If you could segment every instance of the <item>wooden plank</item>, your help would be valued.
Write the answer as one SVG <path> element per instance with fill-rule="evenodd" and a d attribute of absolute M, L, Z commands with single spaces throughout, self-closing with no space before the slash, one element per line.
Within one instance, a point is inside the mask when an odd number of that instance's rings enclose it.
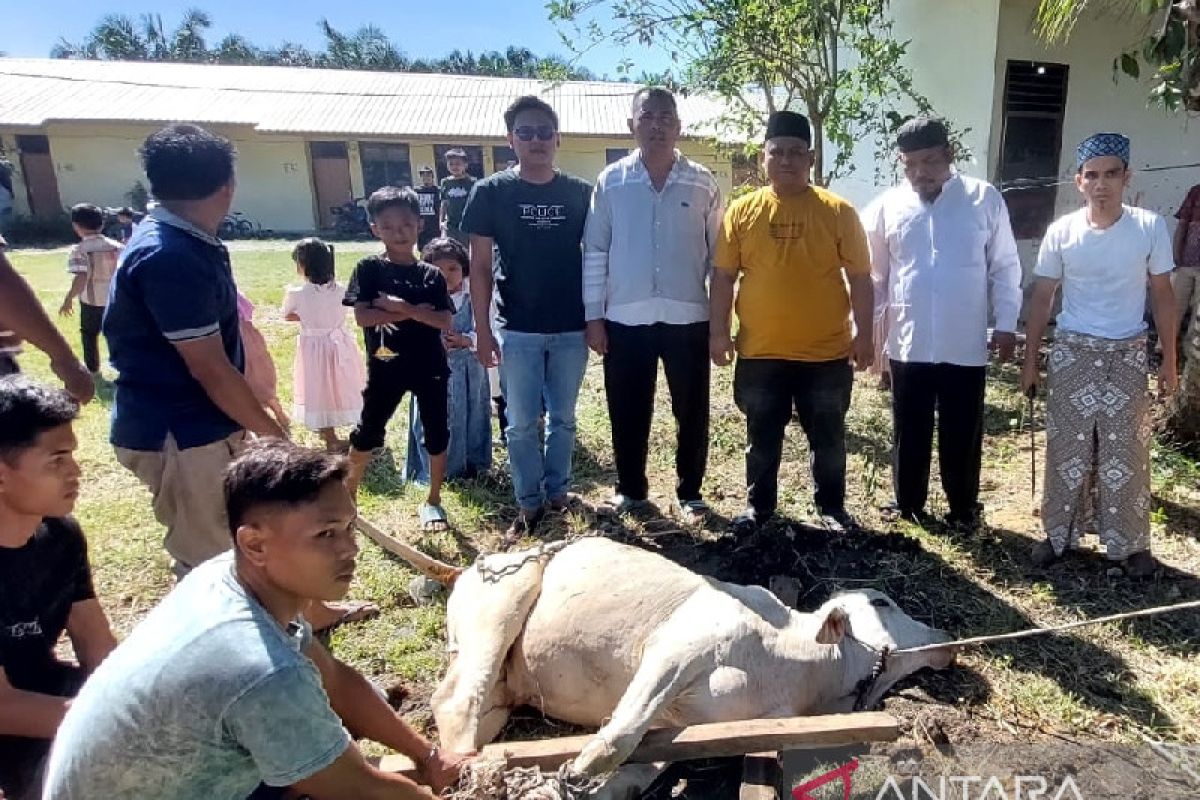
<path fill-rule="evenodd" d="M 395 537 L 389 535 L 361 516 L 355 522 L 356 528 L 376 544 L 407 562 L 421 573 L 447 586 L 452 585 L 462 569 L 430 557 Z"/>
<path fill-rule="evenodd" d="M 629 762 L 640 763 L 734 756 L 760 752 L 815 748 L 880 741 L 893 741 L 899 737 L 899 723 L 893 716 L 882 712 L 859 713 L 772 719 L 761 719 L 696 725 L 683 728 L 658 729 L 648 732 L 630 758 Z M 577 756 L 592 737 L 584 735 L 541 740 L 494 743 L 484 747 L 481 756 L 486 759 L 504 759 L 512 767 L 532 766 L 552 770 Z M 402 755 L 384 756 L 378 764 L 381 770 L 408 774 L 413 771 L 413 763 Z"/>
<path fill-rule="evenodd" d="M 782 780 L 782 771 L 778 752 L 748 753 L 743 760 L 743 775 L 738 797 L 742 800 L 779 800 Z"/>

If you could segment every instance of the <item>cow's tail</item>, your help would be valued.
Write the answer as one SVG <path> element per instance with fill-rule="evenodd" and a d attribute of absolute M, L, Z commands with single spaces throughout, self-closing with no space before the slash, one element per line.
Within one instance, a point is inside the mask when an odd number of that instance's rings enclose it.
<path fill-rule="evenodd" d="M 448 564 L 427 555 L 397 538 L 386 533 L 367 520 L 360 516 L 355 523 L 358 530 L 381 547 L 404 560 L 422 574 L 448 587 L 452 586 L 462 572 L 463 568 Z"/>

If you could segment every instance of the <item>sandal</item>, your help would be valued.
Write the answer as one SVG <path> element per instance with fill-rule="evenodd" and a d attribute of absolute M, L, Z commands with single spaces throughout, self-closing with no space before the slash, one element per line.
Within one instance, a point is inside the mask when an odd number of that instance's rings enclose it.
<path fill-rule="evenodd" d="M 424 502 L 419 507 L 418 512 L 422 529 L 428 532 L 446 530 L 449 526 L 448 519 L 444 509 L 439 505 L 431 504 Z"/>
<path fill-rule="evenodd" d="M 380 612 L 379 606 L 373 603 L 365 601 L 343 601 L 341 602 L 321 602 L 311 605 L 305 616 L 316 618 L 318 623 L 324 622 L 331 614 L 333 619 L 323 624 L 313 624 L 313 634 L 327 634 L 341 625 L 365 621 L 379 616 Z M 314 605 L 318 610 L 314 613 Z"/>
<path fill-rule="evenodd" d="M 676 506 L 680 517 L 685 524 L 698 525 L 702 524 L 710 512 L 709 506 L 700 498 L 687 500 L 677 499 Z"/>

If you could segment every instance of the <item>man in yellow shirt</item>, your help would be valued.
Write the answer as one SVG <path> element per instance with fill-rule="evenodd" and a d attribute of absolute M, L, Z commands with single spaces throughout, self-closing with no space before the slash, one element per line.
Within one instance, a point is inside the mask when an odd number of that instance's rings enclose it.
<path fill-rule="evenodd" d="M 825 189 L 810 185 L 812 131 L 806 116 L 783 110 L 770 115 L 763 158 L 769 185 L 732 203 L 725 216 L 716 251 L 710 294 L 711 327 L 710 356 L 718 367 L 730 364 L 736 346 L 729 330 L 735 294 L 738 323 L 734 385 L 735 402 L 746 417 L 749 446 L 746 459 L 748 508 L 733 520 L 733 531 L 739 538 L 755 532 L 776 510 L 778 473 L 785 430 L 794 409 L 810 445 L 816 509 L 823 525 L 834 532 L 857 526 L 845 509 L 845 419 L 850 403 L 854 369 L 865 370 L 875 358 L 872 337 L 873 292 L 867 239 L 852 204 Z"/>

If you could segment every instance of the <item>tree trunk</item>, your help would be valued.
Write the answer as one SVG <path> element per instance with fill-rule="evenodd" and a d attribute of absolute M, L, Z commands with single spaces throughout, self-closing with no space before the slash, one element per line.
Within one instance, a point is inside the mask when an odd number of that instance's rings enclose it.
<path fill-rule="evenodd" d="M 1180 384 L 1180 389 L 1173 401 L 1165 426 L 1170 439 L 1189 451 L 1200 452 L 1200 320 L 1193 314 L 1192 324 L 1183 344 L 1186 361 Z"/>
<path fill-rule="evenodd" d="M 810 110 L 810 121 L 813 139 L 811 147 L 814 155 L 814 162 L 812 172 L 811 181 L 816 185 L 824 187 L 826 183 L 824 167 L 823 140 L 823 118 Z"/>

